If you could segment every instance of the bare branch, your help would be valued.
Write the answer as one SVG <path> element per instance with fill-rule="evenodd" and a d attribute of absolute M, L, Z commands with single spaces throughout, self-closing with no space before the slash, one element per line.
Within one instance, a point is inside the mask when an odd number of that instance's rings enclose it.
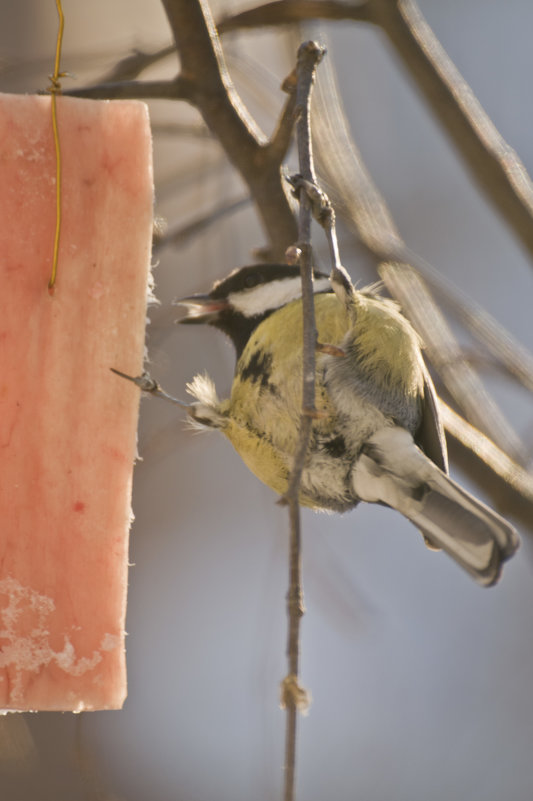
<path fill-rule="evenodd" d="M 421 276 L 407 264 L 385 262 L 380 265 L 379 272 L 391 294 L 399 300 L 414 326 L 422 335 L 429 359 L 445 385 L 469 420 L 515 459 L 523 463 L 528 460 L 521 441 L 486 390 L 473 367 L 463 356 L 462 350 Z"/>
<path fill-rule="evenodd" d="M 533 256 L 533 184 L 517 154 L 504 140 L 445 51 L 422 15 L 414 0 L 404 0 L 400 3 L 387 0 L 372 0 L 375 22 L 383 28 L 437 118 L 447 132 L 477 182 L 529 252 Z"/>
<path fill-rule="evenodd" d="M 250 189 L 252 197 L 270 241 L 273 254 L 280 257 L 297 236 L 296 224 L 281 180 L 280 163 L 268 156 L 266 139 L 259 130 L 238 96 L 227 70 L 217 33 L 206 0 L 163 0 L 163 2 L 181 60 L 182 76 L 186 76 L 190 89 L 189 100 L 197 107 L 211 131 L 217 136 L 228 157 L 244 178 Z"/>
<path fill-rule="evenodd" d="M 470 330 L 478 340 L 493 356 L 497 362 L 498 367 L 512 376 L 531 392 L 533 392 L 533 354 L 481 306 L 456 287 L 433 267 L 415 254 L 411 254 L 410 262 L 423 277 L 438 298 L 466 328 Z"/>
<path fill-rule="evenodd" d="M 227 70 L 217 32 L 213 22 L 207 0 L 162 0 L 174 37 L 181 64 L 181 73 L 172 81 L 114 81 L 63 92 L 67 95 L 88 98 L 110 98 L 177 99 L 186 100 L 198 109 L 211 133 L 217 138 L 229 159 L 240 173 L 248 187 L 269 241 L 269 257 L 282 259 L 287 247 L 293 243 L 297 235 L 297 226 L 285 189 L 281 173 L 281 164 L 290 140 L 293 99 L 289 97 L 273 138 L 270 143 L 259 129 L 238 96 Z M 153 54 L 138 54 L 120 62 L 111 75 L 136 74 L 147 66 L 172 52 L 172 48 L 167 47 Z"/>
<path fill-rule="evenodd" d="M 533 474 L 529 471 L 525 470 L 500 449 L 489 439 L 474 427 L 470 425 L 459 415 L 451 409 L 448 405 L 441 401 L 440 406 L 444 424 L 448 433 L 468 449 L 507 484 L 526 499 L 533 503 Z"/>
<path fill-rule="evenodd" d="M 291 143 L 293 134 L 296 100 L 296 86 L 292 84 L 290 75 L 285 81 L 282 88 L 288 93 L 288 97 L 278 121 L 277 126 L 271 137 L 270 141 L 264 150 L 264 154 L 276 163 L 281 164 L 285 157 Z"/>
<path fill-rule="evenodd" d="M 63 91 L 62 95 L 96 99 L 173 99 L 190 100 L 190 85 L 179 76 L 173 80 L 143 81 L 134 81 L 105 83 Z"/>
<path fill-rule="evenodd" d="M 152 120 L 151 125 L 152 133 L 163 136 L 170 136 L 189 137 L 195 139 L 209 139 L 213 140 L 213 135 L 203 123 L 191 124 L 176 122 L 159 122 Z"/>
<path fill-rule="evenodd" d="M 511 460 L 489 440 L 446 406 L 442 407 L 443 417 L 448 434 L 448 451 L 453 464 L 474 480 L 476 484 L 485 495 L 491 499 L 491 504 L 502 514 L 519 523 L 523 530 L 533 534 L 533 500 L 531 496 L 531 475 Z"/>
<path fill-rule="evenodd" d="M 316 94 L 317 113 L 312 117 L 318 167 L 334 197 L 333 204 L 347 212 L 345 221 L 356 230 L 359 237 L 381 264 L 378 270 L 392 295 L 397 298 L 427 345 L 445 384 L 459 405 L 476 425 L 494 439 L 501 448 L 519 458 L 524 457 L 520 441 L 486 392 L 474 369 L 463 360 L 454 360 L 461 351 L 437 305 L 426 288 L 421 285 L 408 265 L 412 255 L 401 238 L 384 200 L 367 171 L 349 133 L 337 90 L 330 61 L 324 64 Z"/>
<path fill-rule="evenodd" d="M 186 76 L 191 85 L 191 100 L 201 112 L 209 128 L 217 132 L 229 155 L 236 157 L 236 147 L 243 148 L 249 156 L 255 155 L 258 145 L 265 141 L 263 136 L 240 99 L 228 73 L 216 29 L 214 25 L 208 3 L 204 0 L 162 0 L 180 57 L 182 75 Z M 229 142 L 230 136 L 237 136 L 238 146 Z"/>
<path fill-rule="evenodd" d="M 335 20 L 343 20 L 348 19 L 366 21 L 370 21 L 370 14 L 371 2 L 364 0 L 358 3 L 349 4 L 340 0 L 276 0 L 221 19 L 216 25 L 221 34 L 237 29 L 259 27 L 301 22 L 315 18 Z"/>
<path fill-rule="evenodd" d="M 533 184 L 523 164 L 516 153 L 504 140 L 426 22 L 414 0 L 368 0 L 362 3 L 338 2 L 322 2 L 318 0 L 287 0 L 283 2 L 267 3 L 219 22 L 219 31 L 224 32 L 242 27 L 273 25 L 320 18 L 372 22 L 384 30 L 431 109 L 446 131 L 476 181 L 531 255 L 533 255 Z"/>
<path fill-rule="evenodd" d="M 283 701 L 287 711 L 285 765 L 285 801 L 291 801 L 294 797 L 297 713 L 306 692 L 298 684 L 300 646 L 299 639 L 300 621 L 304 611 L 301 572 L 299 489 L 311 432 L 312 418 L 315 411 L 315 351 L 317 336 L 314 311 L 313 270 L 311 240 L 312 210 L 310 198 L 305 190 L 300 190 L 299 236 L 300 264 L 302 278 L 303 358 L 302 416 L 300 426 L 300 434 L 285 500 L 289 504 L 290 527 L 290 546 L 289 589 L 287 599 L 289 626 L 287 646 L 288 666 L 288 675 L 283 683 Z M 308 42 L 300 46 L 298 53 L 296 98 L 297 132 L 300 171 L 304 180 L 316 183 L 312 156 L 310 114 L 311 94 L 316 68 L 325 51 L 314 42 Z"/>

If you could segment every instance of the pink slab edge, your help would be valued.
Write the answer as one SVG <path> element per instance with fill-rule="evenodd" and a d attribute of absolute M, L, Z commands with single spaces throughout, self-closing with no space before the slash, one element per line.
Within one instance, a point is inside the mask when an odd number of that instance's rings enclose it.
<path fill-rule="evenodd" d="M 135 101 L 104 102 L 58 97 L 57 107 L 63 167 L 62 194 L 63 217 L 55 295 L 48 294 L 55 226 L 55 161 L 49 97 L 0 95 L 0 710 L 88 710 L 121 708 L 126 695 L 125 626 L 129 527 L 131 519 L 131 491 L 139 400 L 139 389 L 110 372 L 111 366 L 137 376 L 142 370 L 146 305 L 152 235 L 153 189 L 150 127 L 146 105 Z"/>

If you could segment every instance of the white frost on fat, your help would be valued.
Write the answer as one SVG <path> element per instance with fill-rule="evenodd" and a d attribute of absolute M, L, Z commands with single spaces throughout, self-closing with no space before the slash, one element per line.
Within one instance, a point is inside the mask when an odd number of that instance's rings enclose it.
<path fill-rule="evenodd" d="M 98 651 L 94 651 L 90 658 L 84 657 L 76 660 L 76 652 L 69 638 L 65 635 L 64 640 L 64 646 L 62 651 L 53 653 L 52 659 L 56 662 L 57 666 L 70 675 L 75 676 L 80 676 L 92 669 L 102 660 L 102 654 Z"/>
<path fill-rule="evenodd" d="M 263 313 L 268 310 L 277 309 L 288 303 L 301 297 L 301 280 L 299 274 L 293 278 L 285 278 L 268 282 L 244 291 L 229 294 L 228 299 L 232 306 L 246 317 L 251 317 Z M 314 293 L 330 290 L 331 286 L 328 278 L 322 278 L 314 281 Z"/>
<path fill-rule="evenodd" d="M 46 152 L 46 147 L 43 145 L 36 145 L 32 146 L 32 142 L 29 142 L 29 147 L 25 148 L 18 148 L 15 152 L 15 156 L 26 162 L 39 162 L 44 159 Z"/>
<path fill-rule="evenodd" d="M 53 599 L 41 594 L 11 577 L 0 580 L 0 639 L 2 646 L 0 653 L 0 668 L 13 667 L 15 674 L 11 682 L 9 702 L 13 705 L 24 703 L 24 671 L 36 673 L 49 664 L 54 663 L 67 674 L 78 677 L 93 669 L 103 659 L 101 651 L 109 651 L 121 645 L 121 639 L 118 635 L 104 634 L 100 644 L 100 650 L 95 650 L 91 656 L 78 658 L 74 647 L 68 635 L 64 632 L 63 639 L 64 644 L 61 651 L 55 651 L 49 643 L 50 632 L 48 628 L 53 628 L 53 615 L 56 607 Z M 32 623 L 28 626 L 28 616 Z"/>
<path fill-rule="evenodd" d="M 120 646 L 121 644 L 121 637 L 117 635 L 113 635 L 109 633 L 105 633 L 100 644 L 100 648 L 105 651 L 111 651 Z"/>

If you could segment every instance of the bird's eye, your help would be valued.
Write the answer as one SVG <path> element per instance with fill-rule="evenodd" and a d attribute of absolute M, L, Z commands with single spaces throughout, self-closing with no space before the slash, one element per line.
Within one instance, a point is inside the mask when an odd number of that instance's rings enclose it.
<path fill-rule="evenodd" d="M 260 274 L 255 273 L 257 274 L 251 274 L 247 276 L 245 280 L 245 284 L 246 288 L 251 288 L 255 286 L 259 283 L 261 278 Z"/>

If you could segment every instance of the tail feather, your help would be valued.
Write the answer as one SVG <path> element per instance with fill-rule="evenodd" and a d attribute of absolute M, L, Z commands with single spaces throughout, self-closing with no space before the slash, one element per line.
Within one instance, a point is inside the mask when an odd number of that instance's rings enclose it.
<path fill-rule="evenodd" d="M 487 587 L 497 582 L 500 575 L 502 563 L 514 553 L 518 545 L 515 529 L 496 513 L 460 488 L 449 477 L 444 477 L 446 485 L 435 488 L 430 488 L 420 504 L 420 510 L 406 510 L 406 516 L 417 526 L 432 545 L 437 545 L 450 555 L 480 583 Z"/>
<path fill-rule="evenodd" d="M 354 470 L 353 479 L 354 489 L 362 500 L 384 503 L 398 510 L 419 528 L 430 545 L 444 550 L 483 586 L 490 586 L 498 580 L 503 562 L 515 552 L 519 544 L 518 536 L 514 528 L 499 515 L 466 491 L 429 460 L 414 444 L 410 434 L 404 429 L 392 427 L 381 430 L 367 442 Z"/>

